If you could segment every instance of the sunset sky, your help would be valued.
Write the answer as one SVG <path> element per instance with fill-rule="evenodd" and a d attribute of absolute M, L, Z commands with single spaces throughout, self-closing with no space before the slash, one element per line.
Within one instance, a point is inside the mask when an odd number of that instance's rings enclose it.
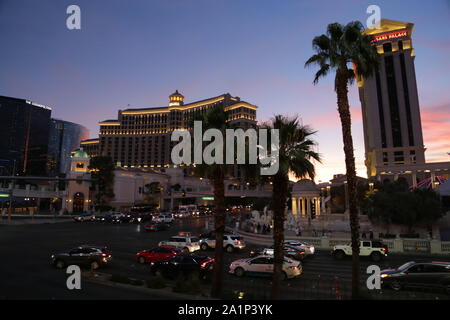
<path fill-rule="evenodd" d="M 345 172 L 340 124 L 336 108 L 336 96 L 333 90 L 333 75 L 323 80 L 316 86 L 312 85 L 315 68 L 304 69 L 304 63 L 313 53 L 311 42 L 314 36 L 324 33 L 328 23 L 359 20 L 365 24 L 368 16 L 366 9 L 371 4 L 380 5 L 382 18 L 415 23 L 413 42 L 416 58 L 415 62 L 427 161 L 450 161 L 450 84 L 450 0 L 422 1 L 385 1 L 213 0 L 70 0 L 0 0 L 0 95 L 23 98 L 50 106 L 54 117 L 82 124 L 89 129 L 92 138 L 98 135 L 98 121 L 117 118 L 117 110 L 132 107 L 157 107 L 167 105 L 169 95 L 177 89 L 184 95 L 187 103 L 228 92 L 258 106 L 258 120 L 264 121 L 279 113 L 300 116 L 303 122 L 318 131 L 315 137 L 324 160 L 317 168 L 318 174 L 316 182 L 329 180 L 333 174 Z M 353 123 L 353 132 L 358 174 L 366 177 L 360 103 L 355 85 L 349 91 Z M 67 30 L 66 25 L 66 7 L 75 3 L 81 7 L 81 30 Z"/>

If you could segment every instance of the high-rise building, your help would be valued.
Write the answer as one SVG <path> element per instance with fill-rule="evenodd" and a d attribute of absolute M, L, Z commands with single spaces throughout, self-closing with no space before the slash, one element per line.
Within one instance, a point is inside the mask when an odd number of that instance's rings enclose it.
<path fill-rule="evenodd" d="M 57 119 L 51 119 L 50 124 L 48 150 L 48 171 L 50 175 L 55 175 L 68 172 L 70 168 L 70 161 L 71 152 L 79 147 L 81 141 L 87 138 L 89 135 L 88 129 L 81 125 L 74 123 Z"/>
<path fill-rule="evenodd" d="M 397 178 L 401 174 L 406 174 L 412 177 L 412 185 L 417 184 L 417 179 L 421 179 L 429 173 L 433 179 L 436 173 L 447 174 L 450 167 L 449 163 L 435 163 L 429 164 L 425 162 L 425 150 L 422 131 L 418 94 L 414 61 L 415 57 L 412 41 L 413 24 L 411 23 L 382 19 L 379 28 L 367 29 L 363 32 L 372 37 L 372 43 L 380 57 L 380 64 L 377 72 L 372 76 L 365 79 L 358 79 L 359 92 L 362 109 L 365 150 L 365 162 L 369 179 L 375 177 L 380 180 L 382 175 Z"/>
<path fill-rule="evenodd" d="M 411 38 L 414 24 L 382 19 L 380 29 L 368 29 L 364 32 L 372 36 L 372 42 L 380 56 L 380 64 L 378 72 L 373 76 L 367 79 L 362 79 L 358 82 L 363 114 L 364 136 L 366 156 L 366 164 L 369 177 L 376 175 L 382 166 L 395 164 L 402 165 L 406 164 L 425 163 L 424 149 L 414 63 L 414 51 Z"/>
<path fill-rule="evenodd" d="M 169 105 L 163 107 L 119 110 L 117 119 L 100 122 L 99 140 L 85 140 L 80 144 L 83 150 L 91 150 L 105 156 L 110 156 L 118 166 L 129 167 L 168 167 L 171 163 L 171 147 L 176 143 L 170 141 L 171 133 L 175 130 L 189 130 L 192 117 L 197 113 L 202 113 L 212 107 L 217 106 L 224 108 L 228 115 L 228 121 L 242 128 L 246 128 L 256 125 L 256 113 L 257 107 L 227 93 L 222 95 L 190 103 L 184 105 L 184 96 L 177 91 L 169 96 Z"/>
<path fill-rule="evenodd" d="M 42 105 L 23 99 L 19 99 L 10 97 L 0 96 L 0 161 L 0 171 L 2 175 L 10 175 L 14 174 L 27 175 L 37 175 L 41 176 L 46 175 L 47 163 L 48 140 L 51 111 L 49 107 Z"/>

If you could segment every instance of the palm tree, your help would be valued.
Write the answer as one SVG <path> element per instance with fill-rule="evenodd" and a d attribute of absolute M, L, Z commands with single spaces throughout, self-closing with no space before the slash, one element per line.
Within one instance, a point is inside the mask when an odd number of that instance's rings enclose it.
<path fill-rule="evenodd" d="M 359 298 L 359 280 L 360 276 L 359 257 L 359 220 L 357 208 L 356 179 L 355 163 L 351 127 L 351 118 L 348 99 L 348 86 L 354 82 L 355 78 L 370 77 L 378 68 L 378 56 L 370 41 L 370 37 L 362 33 L 364 27 L 359 21 L 351 22 L 344 26 L 338 23 L 328 24 L 327 33 L 314 38 L 312 44 L 316 53 L 306 61 L 305 66 L 317 64 L 319 68 L 312 83 L 317 84 L 320 78 L 326 76 L 330 71 L 335 70 L 335 91 L 337 95 L 338 112 L 340 117 L 343 137 L 349 200 L 350 223 L 352 243 L 352 298 Z M 353 67 L 348 66 L 352 63 Z"/>
<path fill-rule="evenodd" d="M 213 182 L 214 205 L 215 205 L 214 216 L 215 246 L 215 261 L 213 271 L 211 294 L 212 297 L 219 297 L 222 289 L 223 265 L 223 257 L 224 253 L 223 246 L 223 241 L 225 229 L 225 193 L 224 180 L 229 169 L 226 164 L 214 164 L 210 165 L 204 164 L 196 164 L 194 170 L 194 174 L 199 177 L 204 177 L 209 179 Z M 227 115 L 222 105 L 218 105 L 209 109 L 206 112 L 195 114 L 192 120 L 202 121 L 202 130 L 213 129 L 219 129 L 225 137 L 225 130 L 232 127 L 227 121 Z M 225 149 L 222 153 L 225 154 Z"/>
<path fill-rule="evenodd" d="M 314 180 L 315 172 L 313 161 L 321 161 L 320 155 L 312 150 L 316 143 L 309 138 L 315 133 L 310 127 L 301 125 L 296 117 L 292 118 L 277 115 L 271 122 L 268 127 L 279 130 L 279 169 L 277 173 L 271 177 L 273 188 L 271 205 L 274 213 L 273 217 L 274 221 L 274 231 L 273 235 L 274 243 L 274 272 L 272 286 L 272 299 L 280 299 L 280 288 L 284 255 L 284 225 L 286 204 L 288 193 L 289 173 L 291 173 L 297 178 L 309 177 Z"/>

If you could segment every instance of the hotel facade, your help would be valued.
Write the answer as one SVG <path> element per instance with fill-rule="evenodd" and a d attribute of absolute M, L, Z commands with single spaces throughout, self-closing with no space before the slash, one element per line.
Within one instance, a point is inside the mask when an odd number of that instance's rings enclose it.
<path fill-rule="evenodd" d="M 171 133 L 175 130 L 190 130 L 190 124 L 192 117 L 213 107 L 219 107 L 224 108 L 228 115 L 228 121 L 244 129 L 256 126 L 256 106 L 232 96 L 228 93 L 218 96 L 185 104 L 183 95 L 177 91 L 169 96 L 169 105 L 157 108 L 147 108 L 119 110 L 117 119 L 100 122 L 99 138 L 82 141 L 80 145 L 90 156 L 100 155 L 110 156 L 118 167 L 168 167 L 172 164 L 171 159 L 171 149 L 177 142 L 171 142 Z"/>
<path fill-rule="evenodd" d="M 425 156 L 425 149 L 422 131 L 418 93 L 414 61 L 415 54 L 412 42 L 413 24 L 411 23 L 382 19 L 380 29 L 366 29 L 364 33 L 372 36 L 372 42 L 380 56 L 380 65 L 375 75 L 365 79 L 358 79 L 359 94 L 362 108 L 365 150 L 365 161 L 368 177 L 380 180 L 395 180 L 401 175 L 407 179 L 414 187 L 418 181 L 431 177 L 433 181 L 436 175 L 450 176 L 450 162 L 432 163 L 426 163 Z"/>

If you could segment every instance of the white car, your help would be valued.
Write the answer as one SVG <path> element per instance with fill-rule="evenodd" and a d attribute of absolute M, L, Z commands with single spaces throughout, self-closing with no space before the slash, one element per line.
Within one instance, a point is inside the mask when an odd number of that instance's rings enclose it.
<path fill-rule="evenodd" d="M 295 240 L 285 240 L 285 244 L 294 247 L 299 248 L 304 250 L 306 255 L 313 255 L 315 252 L 315 247 L 311 244 L 307 243 L 303 241 Z"/>
<path fill-rule="evenodd" d="M 174 236 L 172 237 L 168 240 L 159 242 L 159 246 L 173 246 L 177 248 L 181 248 L 184 252 L 188 252 L 190 253 L 195 251 L 200 250 L 199 238 L 198 237 L 190 236 L 180 235 L 178 236 Z"/>
<path fill-rule="evenodd" d="M 226 251 L 230 253 L 237 249 L 239 250 L 243 249 L 247 246 L 246 245 L 243 239 L 240 235 L 236 234 L 224 234 L 223 245 Z M 202 250 L 207 250 L 211 248 L 215 248 L 215 233 L 211 232 L 204 237 L 206 238 L 201 239 L 200 242 L 200 246 Z"/>
<path fill-rule="evenodd" d="M 269 255 L 260 255 L 253 258 L 248 258 L 237 260 L 231 263 L 229 273 L 233 274 L 239 277 L 241 277 L 247 274 L 250 275 L 273 275 L 273 256 Z M 282 269 L 284 279 L 288 279 L 297 277 L 302 274 L 302 266 L 300 262 L 290 259 L 285 257 Z"/>
<path fill-rule="evenodd" d="M 152 217 L 152 221 L 160 222 L 163 223 L 167 223 L 169 224 L 173 222 L 174 220 L 173 215 L 171 214 L 160 214 Z"/>

